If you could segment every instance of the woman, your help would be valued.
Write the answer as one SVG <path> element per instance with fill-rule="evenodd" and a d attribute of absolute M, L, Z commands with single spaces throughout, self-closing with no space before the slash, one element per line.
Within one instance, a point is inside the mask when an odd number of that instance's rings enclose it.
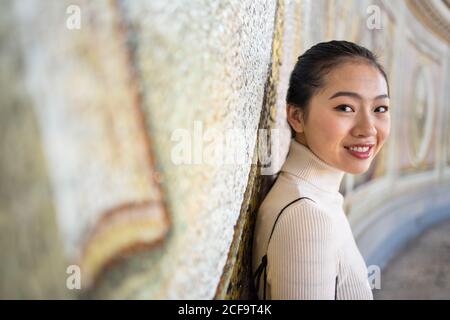
<path fill-rule="evenodd" d="M 390 129 L 389 96 L 388 80 L 382 67 L 368 49 L 347 41 L 332 41 L 317 44 L 300 56 L 291 75 L 287 97 L 287 118 L 293 134 L 288 156 L 274 185 L 260 206 L 255 227 L 253 247 L 253 269 L 259 299 L 374 299 L 368 280 L 367 267 L 358 249 L 346 216 L 343 210 L 343 195 L 338 191 L 344 173 L 360 174 L 366 171 L 388 137 Z"/>

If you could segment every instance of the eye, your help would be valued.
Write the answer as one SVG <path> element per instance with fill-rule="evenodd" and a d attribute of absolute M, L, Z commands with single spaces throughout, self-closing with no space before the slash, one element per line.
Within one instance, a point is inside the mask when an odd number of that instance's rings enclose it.
<path fill-rule="evenodd" d="M 385 109 L 379 113 L 386 113 L 388 111 L 389 107 L 385 106 L 380 106 L 375 109 L 378 109 L 380 108 Z"/>
<path fill-rule="evenodd" d="M 339 111 L 350 112 L 354 111 L 353 110 L 349 105 L 343 105 L 345 104 L 341 105 L 340 105 L 335 108 L 336 109 Z"/>

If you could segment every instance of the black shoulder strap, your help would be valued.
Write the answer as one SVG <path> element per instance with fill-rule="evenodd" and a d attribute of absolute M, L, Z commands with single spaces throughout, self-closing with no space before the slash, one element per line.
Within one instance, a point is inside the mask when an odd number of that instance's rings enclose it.
<path fill-rule="evenodd" d="M 264 292 L 263 297 L 265 301 L 266 297 L 266 281 L 267 277 L 266 273 L 267 261 L 267 250 L 272 236 L 276 225 L 279 218 L 285 209 L 294 203 L 305 198 L 315 202 L 315 201 L 307 197 L 302 197 L 296 199 L 292 201 L 282 208 L 277 217 L 272 228 L 267 244 L 266 249 L 266 253 L 262 258 L 261 262 L 256 271 L 254 277 L 253 281 L 257 280 L 256 281 L 256 290 L 259 291 L 259 287 L 260 279 L 261 276 L 264 272 Z"/>

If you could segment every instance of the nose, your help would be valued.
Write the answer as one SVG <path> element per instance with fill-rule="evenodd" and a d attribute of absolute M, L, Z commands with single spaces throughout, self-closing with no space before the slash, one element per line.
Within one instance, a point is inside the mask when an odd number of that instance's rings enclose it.
<path fill-rule="evenodd" d="M 374 120 L 371 115 L 366 112 L 359 112 L 361 113 L 357 116 L 355 125 L 354 125 L 352 134 L 357 137 L 365 137 L 374 136 L 378 133 L 377 132 L 375 125 Z"/>

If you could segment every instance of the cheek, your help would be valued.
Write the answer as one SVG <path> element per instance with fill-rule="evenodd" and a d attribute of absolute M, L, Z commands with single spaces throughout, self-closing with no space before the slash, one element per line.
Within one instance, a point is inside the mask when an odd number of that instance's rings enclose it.
<path fill-rule="evenodd" d="M 378 123 L 377 128 L 378 135 L 380 139 L 385 140 L 389 137 L 391 127 L 390 118 L 382 120 Z"/>
<path fill-rule="evenodd" d="M 351 124 L 347 121 L 341 117 L 331 114 L 324 114 L 321 118 L 317 119 L 317 122 L 315 123 L 316 129 L 311 132 L 315 132 L 321 136 L 321 140 L 323 140 L 323 144 L 332 145 L 340 144 L 343 139 L 347 136 L 351 128 Z"/>

